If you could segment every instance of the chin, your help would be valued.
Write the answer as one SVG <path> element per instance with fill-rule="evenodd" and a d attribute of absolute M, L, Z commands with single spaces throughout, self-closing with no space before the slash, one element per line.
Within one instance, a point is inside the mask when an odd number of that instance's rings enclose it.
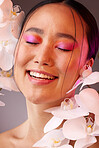
<path fill-rule="evenodd" d="M 40 96 L 31 95 L 29 94 L 30 95 L 25 95 L 26 100 L 27 100 L 32 103 L 35 104 L 45 104 L 46 103 L 48 99 L 46 99 L 46 97 L 40 95 Z"/>

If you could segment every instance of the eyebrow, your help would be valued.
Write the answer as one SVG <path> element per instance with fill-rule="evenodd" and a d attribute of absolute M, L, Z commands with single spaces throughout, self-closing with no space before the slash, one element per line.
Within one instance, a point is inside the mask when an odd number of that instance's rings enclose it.
<path fill-rule="evenodd" d="M 76 38 L 69 34 L 63 33 L 57 33 L 56 36 L 58 37 L 62 37 L 67 38 L 73 40 L 75 41 L 73 42 L 77 42 Z"/>
<path fill-rule="evenodd" d="M 34 27 L 32 27 L 28 29 L 24 32 L 32 31 L 40 34 L 44 34 L 44 31 L 41 29 Z"/>
<path fill-rule="evenodd" d="M 75 42 L 77 42 L 76 38 L 69 34 L 63 33 L 58 33 L 57 32 L 56 37 L 62 37 L 70 39 L 74 41 Z M 30 28 L 25 31 L 26 32 L 30 31 L 35 32 L 41 34 L 41 35 L 44 34 L 44 30 L 39 28 L 33 27 Z"/>

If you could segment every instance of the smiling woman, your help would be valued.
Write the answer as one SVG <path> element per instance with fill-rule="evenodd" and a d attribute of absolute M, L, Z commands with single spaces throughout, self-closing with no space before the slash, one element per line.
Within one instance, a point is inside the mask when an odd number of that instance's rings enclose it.
<path fill-rule="evenodd" d="M 77 2 L 73 0 L 46 0 L 33 7 L 27 15 L 24 21 L 22 28 L 21 33 L 15 52 L 14 77 L 16 83 L 20 91 L 22 92 L 26 99 L 28 115 L 28 120 L 21 125 L 15 128 L 0 135 L 0 145 L 5 148 L 8 144 L 9 147 L 26 148 L 30 148 L 34 143 L 34 147 L 55 147 L 66 148 L 70 147 L 81 148 L 90 146 L 97 141 L 96 140 L 95 136 L 99 135 L 99 131 L 97 129 L 93 135 L 92 135 L 85 131 L 88 129 L 93 130 L 93 126 L 97 123 L 97 127 L 99 130 L 99 121 L 98 123 L 99 116 L 98 111 L 90 110 L 84 103 L 79 101 L 78 97 L 75 97 L 75 89 L 78 84 L 86 82 L 87 84 L 91 81 L 90 85 L 99 82 L 99 73 L 92 73 L 91 69 L 99 46 L 98 29 L 96 22 L 94 18 L 91 14 L 84 6 Z M 82 125 L 84 122 L 84 132 L 81 131 L 82 127 L 79 131 L 77 129 L 78 137 L 76 134 L 72 133 L 70 129 L 75 128 L 74 123 L 81 121 Z M 98 143 L 90 148 L 95 148 L 99 145 Z M 72 140 L 77 140 L 75 144 L 72 143 Z M 93 82 L 89 79 L 94 77 Z M 67 128 L 69 122 L 70 128 Z M 48 134 L 44 134 L 44 132 L 49 132 Z M 70 131 L 70 133 L 66 133 L 66 131 Z M 94 94 L 95 98 L 98 95 Z M 87 122 L 92 120 L 92 123 Z M 59 116 L 57 113 L 59 110 Z M 91 113 L 94 116 L 90 116 Z M 55 127 L 58 130 L 54 130 Z M 71 136 L 72 134 L 75 138 Z M 97 98 L 99 99 L 99 95 Z"/>

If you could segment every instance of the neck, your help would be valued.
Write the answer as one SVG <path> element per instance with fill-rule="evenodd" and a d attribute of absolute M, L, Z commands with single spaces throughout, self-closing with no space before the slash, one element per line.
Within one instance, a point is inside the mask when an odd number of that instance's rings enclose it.
<path fill-rule="evenodd" d="M 52 103 L 53 102 L 46 104 L 34 104 L 27 100 L 26 102 L 27 104 L 28 120 L 29 130 L 28 130 L 31 134 L 30 133 L 31 137 L 34 137 L 35 134 L 35 142 L 40 139 L 44 136 L 44 132 L 43 132 L 45 124 L 51 119 L 52 115 L 52 114 L 44 112 L 44 110 L 45 110 L 52 107 L 59 106 L 63 100 L 62 98 L 59 102 L 59 100 Z M 70 95 L 72 96 L 75 94 Z M 70 97 L 69 95 L 68 97 Z"/>
<path fill-rule="evenodd" d="M 44 110 L 48 109 L 49 107 L 49 105 L 45 104 L 47 105 L 42 104 L 44 105 L 39 104 L 41 105 L 37 104 L 34 104 L 27 100 L 26 102 L 27 104 L 28 120 L 28 122 L 27 120 L 28 124 L 27 128 L 28 126 L 28 131 L 27 135 L 28 137 L 32 137 L 32 144 L 34 140 L 34 143 L 41 139 L 44 135 L 44 132 L 43 132 L 45 124 L 51 119 L 52 115 L 49 113 L 44 112 Z M 50 107 L 54 107 L 54 103 L 53 105 L 50 105 Z M 58 105 L 60 105 L 59 103 Z"/>
<path fill-rule="evenodd" d="M 44 112 L 44 110 L 45 110 L 52 107 L 59 106 L 63 100 L 62 98 L 60 101 L 58 99 L 56 102 L 52 102 L 47 104 L 34 104 L 27 100 L 26 99 L 27 106 L 28 120 L 18 127 L 13 130 L 15 131 L 11 134 L 15 136 L 13 137 L 16 137 L 16 139 L 21 139 L 21 140 L 31 144 L 31 145 L 39 140 L 44 136 L 44 131 L 43 133 L 44 127 L 49 120 L 51 119 L 52 115 L 52 114 Z M 69 98 L 73 96 L 73 94 L 69 96 L 65 96 Z"/>

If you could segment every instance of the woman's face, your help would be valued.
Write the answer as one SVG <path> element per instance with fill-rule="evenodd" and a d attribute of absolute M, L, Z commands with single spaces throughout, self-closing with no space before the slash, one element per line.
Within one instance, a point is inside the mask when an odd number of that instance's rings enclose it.
<path fill-rule="evenodd" d="M 85 32 L 84 30 L 84 39 L 83 36 L 83 31 L 80 19 L 74 10 L 72 10 L 72 13 L 70 8 L 60 4 L 50 4 L 42 7 L 38 9 L 29 17 L 21 35 L 20 40 L 17 46 L 15 57 L 15 69 L 14 67 L 15 80 L 19 88 L 26 98 L 32 102 L 37 104 L 42 103 L 51 103 L 66 97 L 66 92 L 71 89 L 74 83 L 79 76 L 79 71 L 85 63 L 88 51 L 88 47 Z M 74 22 L 73 15 L 74 14 L 75 21 Z M 75 24 L 76 21 L 76 26 Z M 84 26 L 85 28 L 85 23 Z"/>

